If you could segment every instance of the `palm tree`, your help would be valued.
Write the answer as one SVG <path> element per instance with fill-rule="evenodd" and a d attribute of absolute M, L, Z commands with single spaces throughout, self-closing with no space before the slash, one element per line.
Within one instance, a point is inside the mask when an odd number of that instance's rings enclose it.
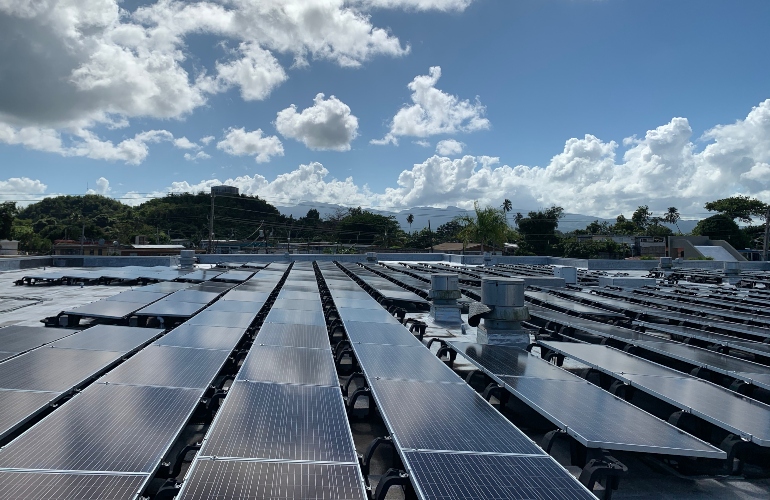
<path fill-rule="evenodd" d="M 512 204 L 510 200 L 506 198 L 503 203 L 502 206 L 503 211 L 507 213 L 511 211 L 512 209 Z"/>
<path fill-rule="evenodd" d="M 666 223 L 674 224 L 677 228 L 679 234 L 681 234 L 681 231 L 678 225 L 678 221 L 681 217 L 676 207 L 669 207 L 663 219 Z"/>
<path fill-rule="evenodd" d="M 474 202 L 474 216 L 468 215 L 458 217 L 456 220 L 464 225 L 459 235 L 466 243 L 471 240 L 475 240 L 479 242 L 481 246 L 481 251 L 484 252 L 484 246 L 486 242 L 492 242 L 493 252 L 496 245 L 502 248 L 506 240 L 508 229 L 508 225 L 504 211 L 488 206 L 483 209 L 479 207 L 478 202 Z"/>
<path fill-rule="evenodd" d="M 407 217 L 406 220 L 409 225 L 410 229 L 410 234 L 411 232 L 412 223 L 414 222 L 414 218 L 413 214 L 410 213 Z"/>

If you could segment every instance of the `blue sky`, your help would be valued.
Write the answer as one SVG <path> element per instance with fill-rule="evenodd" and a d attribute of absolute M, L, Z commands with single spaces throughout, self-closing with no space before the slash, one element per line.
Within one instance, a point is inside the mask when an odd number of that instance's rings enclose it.
<path fill-rule="evenodd" d="M 223 181 L 279 204 L 326 202 L 399 210 L 421 205 L 470 207 L 474 201 L 498 205 L 506 197 L 523 210 L 557 203 L 572 212 L 611 217 L 645 203 L 657 211 L 676 205 L 685 216 L 703 217 L 703 202 L 735 194 L 748 194 L 770 201 L 770 71 L 768 64 L 770 5 L 767 1 L 495 0 L 214 0 L 184 3 L 123 1 L 119 11 L 112 0 L 85 0 L 73 3 L 49 0 L 46 9 L 36 10 L 23 1 L 0 7 L 0 75 L 0 173 L 1 199 L 32 200 L 55 193 L 80 194 L 88 188 L 133 203 L 171 191 L 198 190 Z M 428 97 L 414 100 L 410 82 L 419 80 Z"/>

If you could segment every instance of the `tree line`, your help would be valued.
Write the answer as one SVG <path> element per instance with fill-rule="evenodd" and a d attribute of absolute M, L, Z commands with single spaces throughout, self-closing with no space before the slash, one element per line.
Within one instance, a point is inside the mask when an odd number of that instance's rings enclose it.
<path fill-rule="evenodd" d="M 407 249 L 424 250 L 444 242 L 480 244 L 482 251 L 498 251 L 506 249 L 520 255 L 547 255 L 586 258 L 621 258 L 629 255 L 631 249 L 609 239 L 596 238 L 588 242 L 579 236 L 643 236 L 664 237 L 674 234 L 671 225 L 680 233 L 678 223 L 681 217 L 675 206 L 659 214 L 653 213 L 648 206 L 639 206 L 630 216 L 618 215 L 614 223 L 596 220 L 579 230 L 564 233 L 557 229 L 565 211 L 559 205 L 524 213 L 510 214 L 512 203 L 508 198 L 499 207 L 474 205 L 473 212 L 432 229 L 411 230 L 414 214 L 407 215 L 408 229 L 402 228 L 394 216 L 381 215 L 362 208 L 341 208 L 323 218 L 316 209 L 310 209 L 304 217 L 284 216 L 272 205 L 256 196 L 234 195 L 215 197 L 214 224 L 214 239 L 249 241 L 262 246 L 275 245 L 279 242 L 336 243 L 342 246 L 369 245 L 385 249 Z M 169 243 L 173 239 L 186 239 L 196 246 L 208 238 L 211 196 L 203 192 L 174 194 L 150 200 L 134 207 L 101 195 L 61 196 L 47 198 L 21 209 L 13 202 L 0 203 L 0 239 L 20 240 L 20 249 L 32 253 L 49 253 L 55 240 L 68 240 L 124 244 L 132 243 L 137 235 L 144 235 L 151 244 Z M 726 240 L 737 248 L 760 248 L 768 204 L 742 195 L 706 203 L 704 208 L 716 214 L 698 222 L 691 234 Z"/>

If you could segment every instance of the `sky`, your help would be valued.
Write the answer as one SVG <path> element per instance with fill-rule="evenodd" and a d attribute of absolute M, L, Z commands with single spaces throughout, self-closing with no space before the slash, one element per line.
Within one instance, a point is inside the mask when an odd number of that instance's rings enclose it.
<path fill-rule="evenodd" d="M 674 205 L 685 218 L 705 218 L 704 202 L 739 194 L 770 201 L 770 3 L 765 0 L 283 0 L 0 0 L 0 198 L 24 205 L 50 195 L 100 193 L 133 205 L 172 192 L 196 192 L 224 182 L 278 205 L 329 203 L 397 211 L 418 207 L 500 205 L 507 197 L 518 211 L 558 205 L 570 212 L 609 218 L 647 204 L 657 214 Z"/>

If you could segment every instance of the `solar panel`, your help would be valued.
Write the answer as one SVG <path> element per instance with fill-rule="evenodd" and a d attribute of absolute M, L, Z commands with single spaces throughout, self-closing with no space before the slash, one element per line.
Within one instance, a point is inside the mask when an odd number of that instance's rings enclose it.
<path fill-rule="evenodd" d="M 595 497 L 563 468 L 550 457 L 516 456 L 406 452 L 404 456 L 404 463 L 416 483 L 420 499 L 435 500 L 508 500 L 515 499 L 562 500 L 595 500 Z"/>
<path fill-rule="evenodd" d="M 121 319 L 130 315 L 134 312 L 147 306 L 147 302 L 142 302 L 138 303 L 101 300 L 63 311 L 64 314 L 86 317 L 113 319 Z"/>
<path fill-rule="evenodd" d="M 357 463 L 357 459 L 339 387 L 324 387 L 266 383 L 238 382 L 233 384 L 212 428 L 198 456 L 248 458 Z"/>
<path fill-rule="evenodd" d="M 184 302 L 204 304 L 208 304 L 214 300 L 219 296 L 219 292 L 205 291 L 190 289 L 185 289 L 174 293 L 168 296 L 163 302 L 170 302 L 175 303 Z"/>
<path fill-rule="evenodd" d="M 104 300 L 109 301 L 132 302 L 139 303 L 143 302 L 148 304 L 164 297 L 169 294 L 165 292 L 160 292 L 146 291 L 142 289 L 134 290 L 125 291 L 104 299 Z"/>
<path fill-rule="evenodd" d="M 261 291 L 243 290 L 239 288 L 226 293 L 220 300 L 223 301 L 242 301 L 250 303 L 264 303 L 268 298 L 271 292 L 267 291 Z"/>
<path fill-rule="evenodd" d="M 257 314 L 264 304 L 264 302 L 250 301 L 226 300 L 218 300 L 205 309 L 208 311 L 218 311 L 242 313 L 250 313 Z"/>
<path fill-rule="evenodd" d="M 77 332 L 74 330 L 70 330 L 54 328 L 39 327 L 19 326 L 16 325 L 7 327 L 0 328 L 0 351 L 10 353 L 20 353 L 63 338 Z"/>
<path fill-rule="evenodd" d="M 367 296 L 368 297 L 364 299 L 344 298 L 342 301 L 342 305 L 347 309 L 359 309 L 380 310 L 384 310 L 381 304 Z"/>
<path fill-rule="evenodd" d="M 144 484 L 148 479 L 148 475 L 77 474 L 19 472 L 0 472 L 0 490 L 5 497 L 20 500 L 122 500 L 135 498 L 140 494 Z"/>
<path fill-rule="evenodd" d="M 545 292 L 539 292 L 527 291 L 525 294 L 526 299 L 541 301 L 558 309 L 566 310 L 578 314 L 584 314 L 593 316 L 610 317 L 624 317 L 622 314 L 582 304 L 569 300 L 567 300 Z"/>
<path fill-rule="evenodd" d="M 369 379 L 369 383 L 382 414 L 400 449 L 435 450 L 447 450 L 502 453 L 535 454 L 545 453 L 466 384 L 441 384 L 399 380 Z"/>
<path fill-rule="evenodd" d="M 256 312 L 250 313 L 244 313 L 217 311 L 210 311 L 207 309 L 188 320 L 187 323 L 193 325 L 221 326 L 226 327 L 247 329 L 254 320 L 257 314 Z"/>
<path fill-rule="evenodd" d="M 99 380 L 111 384 L 138 385 L 204 389 L 208 386 L 227 360 L 231 352 L 220 350 L 198 349 L 154 345 L 146 348 Z"/>
<path fill-rule="evenodd" d="M 383 323 L 400 324 L 396 318 L 384 309 L 380 308 L 379 310 L 369 309 L 361 309 L 342 307 L 337 303 L 337 309 L 344 322 L 353 321 L 377 323 Z M 344 306 L 344 301 L 341 302 Z"/>
<path fill-rule="evenodd" d="M 8 352 L 0 351 L 0 362 L 18 355 L 20 353 L 12 352 Z"/>
<path fill-rule="evenodd" d="M 282 289 L 278 295 L 278 299 L 305 300 L 319 300 L 319 292 L 310 292 L 294 291 Z"/>
<path fill-rule="evenodd" d="M 98 325 L 52 343 L 51 347 L 60 348 L 79 349 L 103 351 L 112 351 L 126 353 L 131 351 L 148 342 L 164 332 L 160 329 L 142 328 L 108 325 Z"/>
<path fill-rule="evenodd" d="M 119 352 L 101 351 L 90 351 L 74 349 L 65 349 L 44 348 L 34 350 L 6 361 L 0 364 L 0 388 L 11 389 L 61 392 L 69 390 L 120 359 L 123 354 Z"/>
<path fill-rule="evenodd" d="M 240 370 L 237 379 L 258 382 L 271 382 L 310 385 L 338 386 L 339 384 L 330 349 L 314 349 L 268 346 L 254 346 L 250 351 Z"/>
<path fill-rule="evenodd" d="M 79 471 L 153 472 L 198 403 L 202 392 L 193 390 L 94 384 L 62 406 L 0 450 L 0 469 L 23 469 Z"/>
<path fill-rule="evenodd" d="M 322 312 L 322 304 L 319 297 L 316 297 L 316 300 L 279 299 L 275 300 L 272 308 L 289 310 L 312 311 Z"/>
<path fill-rule="evenodd" d="M 486 372 L 496 375 L 506 375 L 518 377 L 530 377 L 546 379 L 554 379 L 571 381 L 576 379 L 576 376 L 569 372 L 553 365 L 532 354 L 518 348 L 499 345 L 490 345 L 456 341 L 450 341 L 451 346 L 461 355 Z"/>
<path fill-rule="evenodd" d="M 702 418 L 762 446 L 770 446 L 770 406 L 743 396 L 717 385 L 695 378 L 657 377 L 642 375 L 625 375 L 631 385 Z"/>
<path fill-rule="evenodd" d="M 260 329 L 256 339 L 256 344 L 292 347 L 300 347 L 324 349 L 330 348 L 328 334 L 326 327 L 317 325 L 293 325 L 274 323 L 264 323 Z"/>
<path fill-rule="evenodd" d="M 386 324 L 355 321 L 344 321 L 344 325 L 347 335 L 351 342 L 381 344 L 415 346 L 422 346 L 421 342 L 401 324 L 386 323 Z"/>
<path fill-rule="evenodd" d="M 377 378 L 406 379 L 434 382 L 440 382 L 464 384 L 463 380 L 442 362 L 429 350 L 421 346 L 410 347 L 389 345 L 367 344 L 353 344 L 354 351 L 367 379 Z"/>
<path fill-rule="evenodd" d="M 221 271 L 200 269 L 186 274 L 181 278 L 187 281 L 206 281 L 216 277 L 224 273 Z"/>
<path fill-rule="evenodd" d="M 145 286 L 136 290 L 157 292 L 172 293 L 179 290 L 185 289 L 191 286 L 191 283 L 179 282 L 163 282 Z"/>
<path fill-rule="evenodd" d="M 366 497 L 359 469 L 353 465 L 239 461 L 209 460 L 197 460 L 180 493 L 177 500 L 208 500 L 213 499 L 246 500 L 271 498 L 285 500 L 364 500 Z"/>
<path fill-rule="evenodd" d="M 0 390 L 0 437 L 4 437 L 30 418 L 44 409 L 55 399 L 60 395 L 59 393 L 43 392 Z"/>
<path fill-rule="evenodd" d="M 576 376 L 572 376 L 572 381 L 539 379 L 530 377 L 512 377 L 504 376 L 499 378 L 508 390 L 587 447 L 673 455 L 721 459 L 726 458 L 725 452 L 706 443 L 643 411 L 627 402 Z"/>
<path fill-rule="evenodd" d="M 143 308 L 134 313 L 139 316 L 155 316 L 178 317 L 186 318 L 191 317 L 207 305 L 203 303 L 177 302 L 172 302 L 165 299 Z"/>
<path fill-rule="evenodd" d="M 193 348 L 225 350 L 229 352 L 233 350 L 245 333 L 243 329 L 239 328 L 216 327 L 201 325 L 191 325 L 184 323 L 173 330 L 158 340 L 154 345 L 160 345 Z"/>
<path fill-rule="evenodd" d="M 316 325 L 325 326 L 325 319 L 323 314 L 319 311 L 303 311 L 280 309 L 272 308 L 265 319 L 265 323 L 297 324 Z"/>
<path fill-rule="evenodd" d="M 605 370 L 621 375 L 632 373 L 636 374 L 651 375 L 662 377 L 677 377 L 688 376 L 681 372 L 643 359 L 605 345 L 572 343 L 568 342 L 549 342 L 541 342 L 544 347 L 568 353 L 568 356 L 594 367 L 600 367 Z"/>

